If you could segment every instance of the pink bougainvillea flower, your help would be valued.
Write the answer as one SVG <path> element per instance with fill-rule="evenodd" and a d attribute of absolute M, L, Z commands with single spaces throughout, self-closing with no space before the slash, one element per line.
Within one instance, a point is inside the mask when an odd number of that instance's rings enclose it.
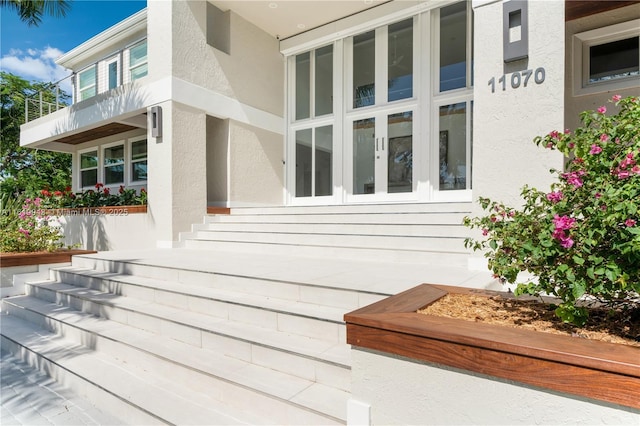
<path fill-rule="evenodd" d="M 629 177 L 630 177 L 631 173 L 629 171 L 623 170 L 619 170 L 617 174 L 618 179 L 625 179 Z"/>
<path fill-rule="evenodd" d="M 550 149 L 554 147 L 552 146 L 554 146 L 552 142 L 550 142 L 546 144 L 546 148 Z"/>
<path fill-rule="evenodd" d="M 29 237 L 30 233 L 29 231 L 21 227 L 19 228 L 19 232 L 23 234 L 25 237 Z"/>
<path fill-rule="evenodd" d="M 597 199 L 601 198 L 602 194 L 598 192 L 593 196 Z"/>
<path fill-rule="evenodd" d="M 36 197 L 33 201 L 34 205 L 39 206 L 40 206 L 41 202 L 43 201 L 42 198 L 38 197 Z"/>
<path fill-rule="evenodd" d="M 576 219 L 565 215 L 561 216 L 555 214 L 553 220 L 552 220 L 554 225 L 556 229 L 562 230 L 566 230 L 570 229 L 575 225 L 576 221 Z"/>
<path fill-rule="evenodd" d="M 104 187 L 104 184 L 98 182 L 98 183 L 95 184 L 95 188 L 98 190 L 103 187 Z"/>
<path fill-rule="evenodd" d="M 569 142 L 571 143 L 567 143 L 569 144 L 567 145 L 569 149 L 573 149 L 575 146 L 576 145 L 572 142 Z"/>
<path fill-rule="evenodd" d="M 490 231 L 486 228 L 483 228 L 482 233 L 483 236 L 487 236 L 489 232 Z"/>
<path fill-rule="evenodd" d="M 549 136 L 555 139 L 558 139 L 559 135 L 559 132 L 556 130 L 549 132 Z"/>
<path fill-rule="evenodd" d="M 621 100 L 622 96 L 620 95 L 615 95 L 612 97 L 612 101 L 615 102 L 617 102 Z"/>
<path fill-rule="evenodd" d="M 636 221 L 634 219 L 628 218 L 624 223 L 626 227 L 632 227 L 636 225 Z"/>
<path fill-rule="evenodd" d="M 564 248 L 568 249 L 572 247 L 574 244 L 574 239 L 573 241 L 570 237 L 566 237 L 560 241 L 560 245 Z"/>
<path fill-rule="evenodd" d="M 607 134 L 603 134 L 600 136 L 600 140 L 603 142 L 607 142 L 609 140 L 609 136 Z"/>
<path fill-rule="evenodd" d="M 631 170 L 632 173 L 636 174 L 640 174 L 640 165 L 635 165 Z"/>
<path fill-rule="evenodd" d="M 564 134 L 569 135 L 571 133 L 570 128 L 569 130 L 568 128 L 564 130 Z"/>
<path fill-rule="evenodd" d="M 602 106 L 598 108 L 597 111 L 600 114 L 605 114 L 607 110 L 606 106 Z"/>
<path fill-rule="evenodd" d="M 563 193 L 560 191 L 555 191 L 547 194 L 546 193 L 546 198 L 550 201 L 554 203 L 556 203 L 563 199 Z"/>
<path fill-rule="evenodd" d="M 103 191 L 105 195 L 109 195 L 110 193 L 110 189 L 105 187 Z"/>
<path fill-rule="evenodd" d="M 589 152 L 589 154 L 594 155 L 596 155 L 602 152 L 602 148 L 599 146 L 595 144 L 594 143 L 591 147 L 591 149 Z"/>

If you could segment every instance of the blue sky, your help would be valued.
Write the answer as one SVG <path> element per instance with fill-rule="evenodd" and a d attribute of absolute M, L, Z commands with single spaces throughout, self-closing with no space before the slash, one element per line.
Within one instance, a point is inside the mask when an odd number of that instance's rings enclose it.
<path fill-rule="evenodd" d="M 65 18 L 59 18 L 44 16 L 41 24 L 37 27 L 29 27 L 18 19 L 17 13 L 5 8 L 0 8 L 0 69 L 20 76 L 30 81 L 58 81 L 71 73 L 54 63 L 56 58 L 118 22 L 146 7 L 146 1 L 114 0 L 107 1 L 99 0 L 76 0 L 71 2 L 71 9 Z"/>

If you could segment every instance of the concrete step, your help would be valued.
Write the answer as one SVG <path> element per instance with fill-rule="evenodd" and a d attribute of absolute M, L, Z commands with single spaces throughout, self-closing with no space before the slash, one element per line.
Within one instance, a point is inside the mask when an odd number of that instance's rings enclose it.
<path fill-rule="evenodd" d="M 465 238 L 468 234 L 468 229 L 461 225 L 402 224 L 354 223 L 292 223 L 234 222 L 211 222 L 204 224 L 194 225 L 194 231 L 235 232 L 260 233 L 261 232 L 307 234 L 354 235 L 409 237 L 436 237 Z M 255 219 L 259 221 L 260 217 Z"/>
<path fill-rule="evenodd" d="M 221 318 L 145 301 L 65 284 L 53 282 L 49 283 L 32 283 L 27 287 L 30 295 L 52 303 L 68 307 L 141 329 L 200 348 L 213 350 L 231 357 L 310 380 L 343 390 L 349 390 L 350 380 L 350 357 L 343 324 L 304 318 L 281 317 L 277 324 L 271 324 L 271 329 L 255 320 L 254 324 L 236 321 L 233 317 Z M 265 317 L 258 312 L 257 318 Z"/>
<path fill-rule="evenodd" d="M 97 351 L 63 336 L 56 334 L 15 316 L 3 314 L 1 326 L 1 342 L 3 348 L 30 365 L 45 371 L 52 377 L 105 411 L 117 413 L 119 418 L 129 424 L 198 424 L 202 425 L 251 424 L 256 419 L 248 416 L 248 422 L 219 410 L 217 408 L 228 411 L 222 404 L 209 397 L 206 393 L 195 392 L 166 376 L 151 373 L 144 368 L 124 361 L 101 351 Z"/>
<path fill-rule="evenodd" d="M 338 288 L 301 282 L 285 281 L 257 275 L 253 276 L 224 272 L 220 273 L 212 272 L 183 270 L 167 267 L 135 265 L 124 265 L 128 269 L 135 269 L 135 275 L 130 273 L 109 272 L 81 267 L 69 267 L 57 268 L 51 272 L 50 279 L 124 295 L 135 295 L 136 291 L 147 292 L 145 296 L 156 302 L 181 307 L 190 305 L 184 301 L 184 297 L 191 297 L 242 304 L 248 299 L 252 298 L 263 307 L 271 300 L 284 300 L 287 308 L 297 305 L 288 302 L 299 302 L 305 306 L 319 305 L 340 308 L 340 312 L 353 310 L 370 304 L 382 299 L 388 295 L 360 290 Z M 245 273 L 249 274 L 253 272 L 246 269 Z"/>
<path fill-rule="evenodd" d="M 464 218 L 469 212 L 425 212 L 409 213 L 405 212 L 389 213 L 374 212 L 368 213 L 303 213 L 295 215 L 288 211 L 277 214 L 266 214 L 262 213 L 248 214 L 233 213 L 230 215 L 206 216 L 204 222 L 209 223 L 253 223 L 257 222 L 264 223 L 303 223 L 314 224 L 318 223 L 337 224 L 410 224 L 439 225 L 461 225 Z"/>
<path fill-rule="evenodd" d="M 378 213 L 462 213 L 468 214 L 472 208 L 472 202 L 437 202 L 433 203 L 403 203 L 369 204 L 331 205 L 309 206 L 284 206 L 262 207 L 253 207 L 231 208 L 231 216 L 242 215 L 280 215 L 331 214 L 352 214 L 363 213 L 367 214 Z"/>
<path fill-rule="evenodd" d="M 206 241 L 237 242 L 305 246 L 355 248 L 378 248 L 388 250 L 444 251 L 445 252 L 466 252 L 463 237 L 457 237 L 407 236 L 391 236 L 340 234 L 303 233 L 285 232 L 259 232 L 237 231 L 216 231 L 202 230 L 195 233 L 194 240 Z"/>
<path fill-rule="evenodd" d="M 422 263 L 436 265 L 445 265 L 453 267 L 466 267 L 468 263 L 469 252 L 461 250 L 444 251 L 435 249 L 431 250 L 405 249 L 389 249 L 377 247 L 344 247 L 328 245 L 317 245 L 289 243 L 277 241 L 267 242 L 245 241 L 230 241 L 207 239 L 188 238 L 183 243 L 185 249 L 217 251 L 226 251 L 238 253 L 290 255 L 315 258 L 321 257 L 339 259 L 347 259 L 361 261 L 379 261 L 391 263 Z"/>
<path fill-rule="evenodd" d="M 30 297 L 21 297 L 6 302 L 8 312 L 30 321 L 67 338 L 88 343 L 95 351 L 109 353 L 128 365 L 142 365 L 149 374 L 169 377 L 179 386 L 187 386 L 193 392 L 212 397 L 230 412 L 252 413 L 251 423 L 260 424 L 280 423 L 284 424 L 301 423 L 324 424 L 345 421 L 348 392 L 324 385 L 314 380 L 301 378 L 246 361 L 229 357 L 214 350 L 194 347 L 157 334 L 120 324 Z M 314 400 L 307 395 L 318 385 L 324 389 L 324 402 Z M 325 407 L 327 401 L 332 401 L 330 410 Z"/>

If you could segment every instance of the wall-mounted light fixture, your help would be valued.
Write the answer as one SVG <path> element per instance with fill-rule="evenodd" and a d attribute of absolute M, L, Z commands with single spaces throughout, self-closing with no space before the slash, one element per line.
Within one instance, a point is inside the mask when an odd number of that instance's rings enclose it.
<path fill-rule="evenodd" d="M 158 138 L 162 137 L 162 108 L 159 106 L 153 106 L 150 110 L 151 133 L 151 137 Z"/>
<path fill-rule="evenodd" d="M 511 62 L 527 58 L 528 56 L 528 4 L 526 0 L 511 0 L 503 4 L 503 52 L 504 62 Z"/>

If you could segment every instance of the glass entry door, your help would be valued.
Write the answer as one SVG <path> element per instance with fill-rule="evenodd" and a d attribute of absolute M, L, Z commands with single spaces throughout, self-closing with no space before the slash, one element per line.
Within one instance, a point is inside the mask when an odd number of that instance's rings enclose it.
<path fill-rule="evenodd" d="M 385 113 L 352 121 L 351 130 L 351 154 L 346 158 L 351 158 L 351 195 L 363 198 L 367 195 L 383 196 L 394 193 L 412 193 L 414 189 L 413 144 L 413 111 Z"/>

